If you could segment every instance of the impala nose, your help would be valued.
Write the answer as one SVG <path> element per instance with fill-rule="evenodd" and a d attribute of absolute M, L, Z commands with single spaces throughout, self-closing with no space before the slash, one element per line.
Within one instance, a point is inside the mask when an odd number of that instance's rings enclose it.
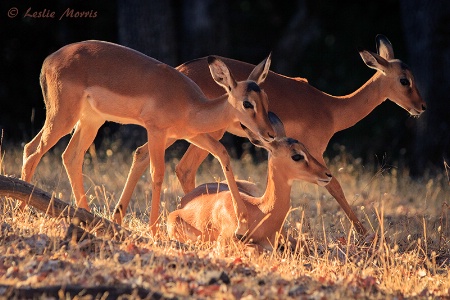
<path fill-rule="evenodd" d="M 426 109 L 426 105 L 424 104 L 422 104 L 422 110 L 425 111 Z"/>
<path fill-rule="evenodd" d="M 330 183 L 331 179 L 332 179 L 332 175 L 329 173 L 325 173 L 325 174 L 327 177 L 327 179 L 323 179 L 321 178 L 317 179 L 317 184 L 320 186 L 325 186 Z"/>
<path fill-rule="evenodd" d="M 261 136 L 262 140 L 264 140 L 266 142 L 272 142 L 275 138 L 274 136 L 268 133 L 267 136 Z"/>

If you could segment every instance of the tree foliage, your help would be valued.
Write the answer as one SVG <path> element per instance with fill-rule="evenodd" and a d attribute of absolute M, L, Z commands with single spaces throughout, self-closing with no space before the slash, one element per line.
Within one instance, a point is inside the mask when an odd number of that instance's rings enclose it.
<path fill-rule="evenodd" d="M 374 73 L 362 63 L 357 51 L 359 46 L 375 52 L 375 34 L 382 33 L 389 37 L 394 46 L 397 57 L 408 63 L 415 73 L 419 85 L 430 109 L 418 121 L 409 117 L 406 112 L 389 102 L 384 103 L 365 119 L 352 128 L 336 135 L 327 151 L 334 156 L 333 143 L 344 144 L 356 156 L 371 160 L 387 155 L 389 160 L 409 163 L 420 161 L 418 166 L 426 166 L 427 161 L 439 166 L 449 155 L 449 92 L 446 82 L 449 57 L 449 5 L 444 1 L 430 2 L 423 0 L 408 1 L 388 0 L 372 2 L 299 0 L 295 1 L 243 0 L 223 1 L 201 0 L 144 1 L 140 0 L 94 1 L 65 0 L 33 1 L 6 0 L 1 2 L 0 77 L 0 126 L 7 140 L 17 142 L 28 142 L 41 127 L 45 118 L 45 111 L 38 80 L 41 64 L 45 57 L 65 44 L 87 39 L 100 39 L 124 44 L 174 66 L 195 58 L 215 53 L 255 64 L 273 50 L 272 69 L 284 75 L 306 77 L 312 85 L 330 94 L 341 95 L 354 91 Z M 56 18 L 33 18 L 23 16 L 28 9 L 38 12 L 46 9 L 55 12 Z M 97 12 L 95 17 L 60 17 L 67 8 L 82 12 Z M 17 8 L 19 13 L 16 17 L 7 17 L 11 8 Z"/>

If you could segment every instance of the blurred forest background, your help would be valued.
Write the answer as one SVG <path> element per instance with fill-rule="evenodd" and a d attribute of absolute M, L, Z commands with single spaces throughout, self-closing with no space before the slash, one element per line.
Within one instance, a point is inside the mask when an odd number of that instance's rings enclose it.
<path fill-rule="evenodd" d="M 212 54 L 220 55 L 256 64 L 262 60 L 269 52 L 273 51 L 272 70 L 285 75 L 308 78 L 310 84 L 330 94 L 341 95 L 353 92 L 371 77 L 374 71 L 366 67 L 358 53 L 358 47 L 376 52 L 375 37 L 378 32 L 387 35 L 394 47 L 395 55 L 409 65 L 414 72 L 419 89 L 429 108 L 419 119 L 411 118 L 408 113 L 390 101 L 386 101 L 367 117 L 352 128 L 336 134 L 330 144 L 327 155 L 332 157 L 341 148 L 335 145 L 345 145 L 347 152 L 368 162 L 408 165 L 416 176 L 422 174 L 425 168 L 443 172 L 444 160 L 450 162 L 450 0 L 313 1 L 309 0 L 288 1 L 248 0 L 219 1 L 207 0 L 107 0 L 2 0 L 0 6 L 0 128 L 3 132 L 3 142 L 19 145 L 29 141 L 40 129 L 45 118 L 45 110 L 38 79 L 42 63 L 46 56 L 69 43 L 89 39 L 107 40 L 131 47 L 174 67 L 192 59 Z M 145 142 L 145 130 L 135 127 L 104 124 L 95 143 L 100 143 L 105 137 L 122 141 L 123 146 L 133 148 Z M 227 146 L 236 157 L 241 153 L 243 140 L 227 137 Z M 37 18 L 23 17 L 29 8 L 33 11 L 55 11 L 55 18 Z M 68 8 L 92 13 L 90 18 L 60 17 Z M 18 16 L 12 17 L 11 8 L 17 8 Z"/>

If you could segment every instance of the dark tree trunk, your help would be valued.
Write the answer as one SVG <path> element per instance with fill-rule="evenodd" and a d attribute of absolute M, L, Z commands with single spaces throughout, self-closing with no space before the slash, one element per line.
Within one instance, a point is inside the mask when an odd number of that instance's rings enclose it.
<path fill-rule="evenodd" d="M 179 48 L 181 61 L 183 62 L 200 57 L 213 54 L 224 56 L 229 56 L 230 39 L 229 34 L 229 1 L 199 0 L 187 0 L 181 2 L 182 6 L 181 15 L 182 22 L 180 27 L 179 38 L 181 44 Z"/>
<path fill-rule="evenodd" d="M 275 50 L 277 56 L 283 58 L 276 61 L 274 70 L 282 74 L 293 74 L 297 66 L 302 59 L 302 56 L 308 47 L 320 34 L 319 22 L 308 14 L 307 4 L 305 0 L 298 0 L 296 10 L 292 17 Z"/>
<path fill-rule="evenodd" d="M 427 103 L 427 110 L 417 123 L 413 154 L 410 166 L 414 175 L 421 175 L 426 167 L 435 167 L 442 168 L 445 159 L 448 164 L 450 157 L 450 87 L 449 83 L 450 73 L 450 1 L 406 0 L 401 0 L 400 3 L 406 43 L 409 54 L 409 60 L 410 66 L 414 72 L 417 83 L 422 96 Z"/>
<path fill-rule="evenodd" d="M 118 38 L 120 44 L 130 47 L 165 63 L 172 66 L 176 65 L 176 47 L 174 17 L 172 9 L 171 1 L 161 0 L 154 0 L 150 1 L 144 0 L 118 0 L 118 27 L 119 31 Z"/>
<path fill-rule="evenodd" d="M 177 48 L 175 26 L 175 15 L 172 1 L 162 0 L 118 0 L 117 5 L 118 31 L 118 43 L 141 52 L 171 66 L 176 66 L 177 62 Z M 127 147 L 134 148 L 146 142 L 146 134 L 142 127 L 135 125 L 122 126 L 114 124 L 107 124 L 108 128 L 114 132 L 119 132 L 119 137 Z"/>

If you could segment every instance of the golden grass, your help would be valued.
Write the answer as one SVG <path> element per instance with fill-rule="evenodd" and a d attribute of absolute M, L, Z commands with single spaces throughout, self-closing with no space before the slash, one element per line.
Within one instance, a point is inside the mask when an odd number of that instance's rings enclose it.
<path fill-rule="evenodd" d="M 245 299 L 354 298 L 387 299 L 410 297 L 425 298 L 448 297 L 450 290 L 450 229 L 449 218 L 450 182 L 448 175 L 448 166 L 444 165 L 441 174 L 432 177 L 428 175 L 419 180 L 412 180 L 407 171 L 385 166 L 366 166 L 343 151 L 329 163 L 332 172 L 339 179 L 351 205 L 376 238 L 374 243 L 366 244 L 359 242 L 343 212 L 324 188 L 304 183 L 295 183 L 291 197 L 293 208 L 285 223 L 291 234 L 304 240 L 311 251 L 309 257 L 300 251 L 293 253 L 286 251 L 260 253 L 240 243 L 226 245 L 198 243 L 181 247 L 169 241 L 165 233 L 164 220 L 168 213 L 175 209 L 182 191 L 173 171 L 178 159 L 170 158 L 167 163 L 163 200 L 161 238 L 155 241 L 149 236 L 147 227 L 150 183 L 147 172 L 137 186 L 124 226 L 133 232 L 134 236 L 121 243 L 101 238 L 88 238 L 75 244 L 66 234 L 71 220 L 51 218 L 30 208 L 25 214 L 19 214 L 15 200 L 0 197 L 0 296 L 16 296 L 26 292 L 24 286 L 32 286 L 35 298 L 45 298 L 42 286 L 50 296 L 54 285 L 59 291 L 54 297 L 67 298 L 84 296 L 98 298 L 120 294 L 125 298 L 141 298 L 154 291 L 154 297 Z M 113 145 L 96 151 L 93 147 L 86 156 L 84 170 L 87 192 L 93 212 L 109 218 L 123 187 L 131 161 L 131 152 Z M 44 190 L 53 191 L 62 200 L 73 202 L 70 186 L 60 158 L 61 149 L 57 147 L 45 155 L 38 167 L 33 183 Z M 251 180 L 265 188 L 266 163 L 254 164 L 250 156 L 246 155 L 239 161 L 233 161 L 233 170 L 238 178 Z M 20 176 L 22 148 L 3 145 L 0 163 L 0 173 Z M 202 166 L 197 177 L 197 184 L 224 179 L 219 164 L 213 160 L 208 160 Z M 93 287 L 106 287 L 106 290 L 84 290 Z"/>

